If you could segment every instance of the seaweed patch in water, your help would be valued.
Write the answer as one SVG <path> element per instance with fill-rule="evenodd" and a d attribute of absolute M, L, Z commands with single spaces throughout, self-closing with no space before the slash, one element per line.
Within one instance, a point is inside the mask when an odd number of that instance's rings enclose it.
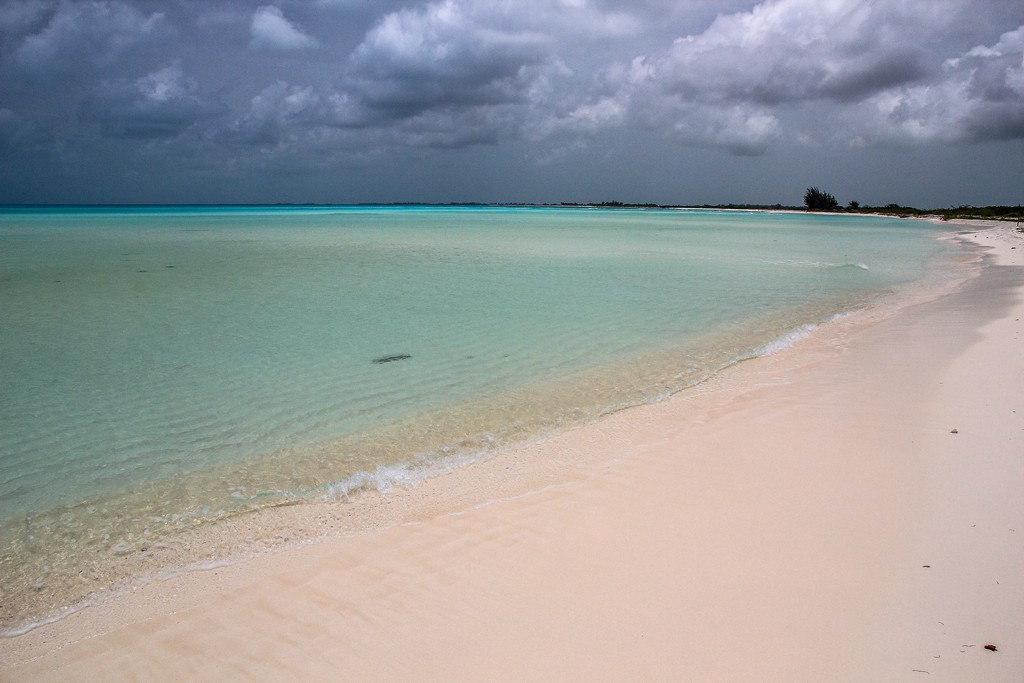
<path fill-rule="evenodd" d="M 398 354 L 396 355 L 384 356 L 373 359 L 372 363 L 379 364 L 388 363 L 408 359 L 412 357 L 408 354 Z"/>

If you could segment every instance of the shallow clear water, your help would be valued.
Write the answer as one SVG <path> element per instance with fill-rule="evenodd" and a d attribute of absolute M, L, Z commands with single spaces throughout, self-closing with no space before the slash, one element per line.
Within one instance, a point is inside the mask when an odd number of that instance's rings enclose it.
<path fill-rule="evenodd" d="M 387 482 L 453 454 L 467 457 L 680 389 L 789 332 L 860 306 L 887 290 L 920 279 L 943 248 L 931 223 L 877 218 L 707 211 L 411 207 L 204 207 L 199 208 L 0 210 L 0 564 L 10 574 L 27 560 L 52 568 L 56 557 L 115 549 L 224 513 Z"/>

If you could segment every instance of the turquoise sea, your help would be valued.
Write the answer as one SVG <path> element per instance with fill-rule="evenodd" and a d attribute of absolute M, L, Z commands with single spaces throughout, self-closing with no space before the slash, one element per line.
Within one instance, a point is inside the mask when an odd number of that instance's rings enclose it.
<path fill-rule="evenodd" d="M 394 486 L 620 408 L 668 396 L 737 361 L 782 345 L 821 323 L 926 277 L 951 253 L 934 223 L 870 217 L 698 210 L 394 206 L 231 207 L 0 208 L 0 573 L 4 576 L 2 616 L 8 626 L 26 618 L 23 597 L 51 591 L 72 600 L 75 571 L 138 551 L 193 526 L 261 507 L 304 501 L 341 499 L 356 490 Z"/>

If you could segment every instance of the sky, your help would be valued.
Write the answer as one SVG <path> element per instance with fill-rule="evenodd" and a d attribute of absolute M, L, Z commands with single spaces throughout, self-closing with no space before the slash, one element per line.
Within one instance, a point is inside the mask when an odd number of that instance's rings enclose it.
<path fill-rule="evenodd" d="M 1024 203 L 1024 1 L 1011 0 L 288 0 L 248 2 L 240 0 L 0 0 L 0 203 L 652 202 L 665 204 L 800 203 L 809 185 L 866 205 L 903 204 L 921 208 Z"/>

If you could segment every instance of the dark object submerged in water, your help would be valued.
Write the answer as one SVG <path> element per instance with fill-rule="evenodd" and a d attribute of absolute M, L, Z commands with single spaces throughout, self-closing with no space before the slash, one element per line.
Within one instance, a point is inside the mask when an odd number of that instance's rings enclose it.
<path fill-rule="evenodd" d="M 380 364 L 403 360 L 411 358 L 410 354 L 399 354 L 395 355 L 384 356 L 373 359 L 373 364 Z"/>

